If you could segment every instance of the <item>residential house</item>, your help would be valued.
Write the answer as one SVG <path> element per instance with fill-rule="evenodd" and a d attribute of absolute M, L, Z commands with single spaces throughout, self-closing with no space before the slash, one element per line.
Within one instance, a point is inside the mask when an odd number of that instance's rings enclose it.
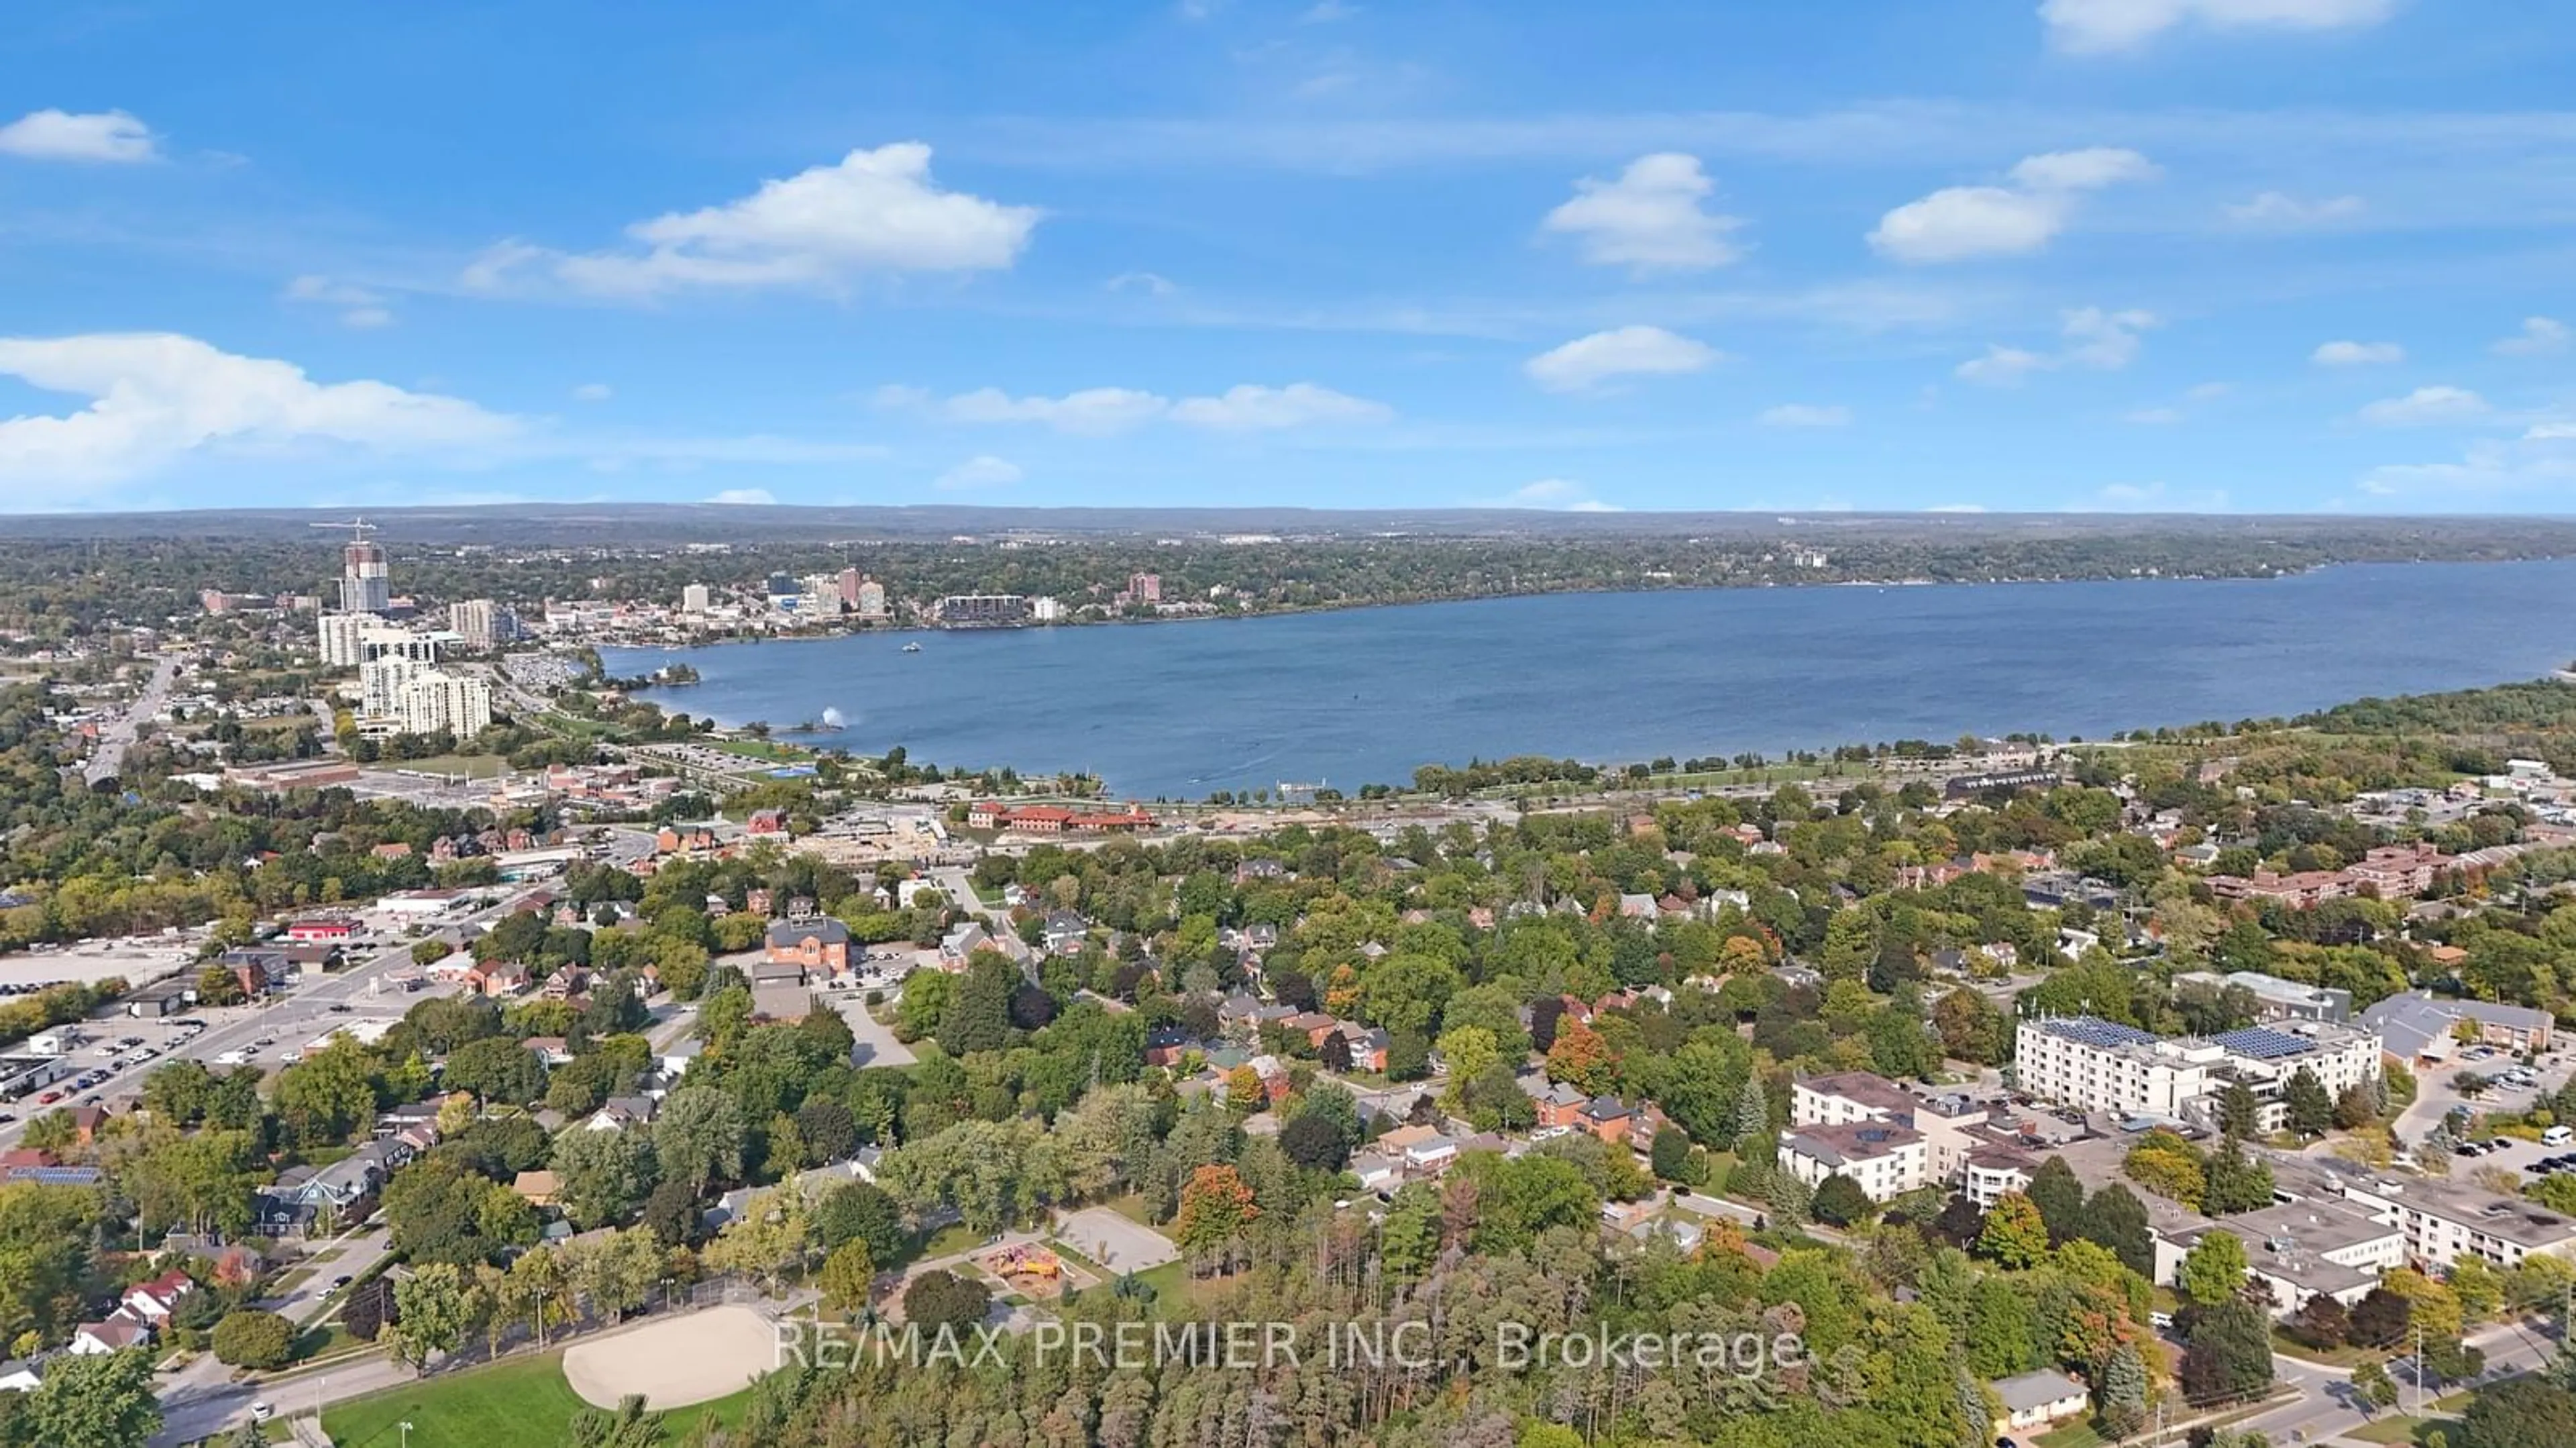
<path fill-rule="evenodd" d="M 531 1205 L 542 1208 L 556 1205 L 560 1192 L 560 1183 L 556 1174 L 549 1170 L 531 1170 L 518 1173 L 512 1184 L 513 1192 Z"/>
<path fill-rule="evenodd" d="M 977 950 L 993 948 L 993 938 L 981 924 L 969 921 L 953 926 L 942 938 L 939 949 L 941 967 L 952 972 L 962 971 Z"/>
<path fill-rule="evenodd" d="M 1459 1145 L 1432 1126 L 1402 1127 L 1384 1134 L 1377 1143 L 1380 1152 L 1394 1152 L 1410 1175 L 1437 1175 L 1454 1162 Z"/>
<path fill-rule="evenodd" d="M 522 1047 L 537 1055 L 547 1067 L 552 1068 L 570 1064 L 574 1057 L 564 1037 L 543 1036 L 526 1038 L 521 1043 Z"/>
<path fill-rule="evenodd" d="M 523 993 L 529 986 L 529 971 L 524 965 L 513 962 L 483 962 L 466 971 L 465 985 L 470 992 L 489 998 L 506 998 Z"/>
<path fill-rule="evenodd" d="M 1145 1060 L 1148 1065 L 1166 1068 L 1176 1066 L 1194 1043 L 1189 1033 L 1181 1027 L 1168 1025 L 1148 1030 L 1145 1041 Z"/>
<path fill-rule="evenodd" d="M 1575 1125 L 1607 1144 L 1619 1144 L 1627 1141 L 1634 1122 L 1633 1113 L 1621 1102 L 1615 1098 L 1604 1096 L 1589 1101 L 1576 1112 Z"/>
<path fill-rule="evenodd" d="M 2043 1369 L 1995 1381 L 1991 1386 L 2006 1411 L 2004 1425 L 2017 1430 L 2037 1429 L 2085 1413 L 2089 1394 L 2084 1384 L 2062 1372 L 2051 1369 Z"/>
<path fill-rule="evenodd" d="M 1369 1151 L 1356 1154 L 1350 1158 L 1347 1169 L 1358 1179 L 1363 1190 L 1373 1192 L 1386 1191 L 1401 1182 L 1401 1168 L 1397 1159 L 1378 1152 Z"/>
<path fill-rule="evenodd" d="M 1044 947 L 1051 955 L 1066 956 L 1079 953 L 1088 934 L 1089 922 L 1077 912 L 1065 909 L 1048 912 L 1043 924 Z"/>
<path fill-rule="evenodd" d="M 120 1301 L 120 1307 L 157 1328 L 168 1321 L 181 1299 L 197 1290 L 197 1284 L 186 1272 L 173 1269 L 151 1279 L 129 1287 Z"/>
<path fill-rule="evenodd" d="M 146 1347 L 151 1343 L 153 1332 L 149 1324 L 119 1309 L 101 1321 L 82 1324 L 76 1329 L 65 1350 L 75 1356 L 106 1355 L 130 1349 Z"/>
<path fill-rule="evenodd" d="M 1544 1083 L 1543 1078 L 1533 1075 L 1520 1078 L 1525 1090 L 1533 1091 L 1537 1124 L 1542 1129 L 1571 1129 L 1580 1126 L 1580 1113 L 1589 1103 L 1589 1097 L 1569 1083 Z"/>
<path fill-rule="evenodd" d="M 1353 1023 L 1343 1023 L 1339 1032 L 1348 1044 L 1352 1071 L 1383 1073 L 1387 1068 L 1392 1035 L 1383 1028 L 1364 1027 Z"/>
<path fill-rule="evenodd" d="M 757 837 L 766 836 L 773 837 L 786 835 L 788 831 L 787 815 L 785 810 L 780 808 L 765 808 L 752 811 L 747 823 L 747 834 Z"/>
<path fill-rule="evenodd" d="M 587 1130 L 625 1130 L 649 1125 L 658 1113 L 658 1100 L 650 1095 L 611 1096 L 583 1125 Z"/>

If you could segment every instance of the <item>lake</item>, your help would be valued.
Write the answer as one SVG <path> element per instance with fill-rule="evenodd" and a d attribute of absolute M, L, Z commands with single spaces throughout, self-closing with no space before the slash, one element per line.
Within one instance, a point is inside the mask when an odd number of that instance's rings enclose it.
<path fill-rule="evenodd" d="M 2292 714 L 2358 697 L 2460 688 L 2538 677 L 2576 656 L 2576 562 L 2346 566 L 2275 580 L 2115 581 L 1926 587 L 1820 587 L 1558 595 L 1167 624 L 872 634 L 821 640 L 602 651 L 609 671 L 624 677 L 684 659 L 702 673 L 700 685 L 657 692 L 660 702 L 731 725 L 762 719 L 781 729 L 838 709 L 843 728 L 798 740 L 874 755 L 899 742 L 917 762 L 1096 772 L 1118 794 L 1188 797 L 1295 781 L 1342 787 L 1408 780 L 1416 765 L 1531 753 L 1613 762 L 2027 731 L 2098 737 L 2126 728 Z"/>

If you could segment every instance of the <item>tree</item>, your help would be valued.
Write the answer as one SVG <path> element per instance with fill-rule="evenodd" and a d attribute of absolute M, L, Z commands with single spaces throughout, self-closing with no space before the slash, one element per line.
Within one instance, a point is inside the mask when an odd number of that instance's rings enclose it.
<path fill-rule="evenodd" d="M 1773 1133 L 1766 1093 L 1758 1073 L 1748 1076 L 1735 1104 L 1733 1115 L 1733 1148 L 1741 1161 L 1768 1168 L 1776 1161 L 1777 1141 Z"/>
<path fill-rule="evenodd" d="M 209 1344 L 218 1361 L 230 1366 L 269 1371 L 285 1364 L 291 1356 L 294 1329 L 285 1318 L 273 1312 L 241 1308 L 225 1315 L 213 1328 Z"/>
<path fill-rule="evenodd" d="M 656 1175 L 655 1148 L 639 1131 L 631 1128 L 619 1130 L 567 1130 L 556 1138 L 552 1166 L 558 1178 L 558 1201 L 574 1225 L 586 1229 L 623 1221 L 640 1207 L 654 1189 Z M 680 1183 L 693 1203 L 699 1194 L 693 1185 Z"/>
<path fill-rule="evenodd" d="M 873 1183 L 853 1181 L 835 1186 L 822 1195 L 812 1211 L 811 1228 L 817 1244 L 831 1251 L 853 1242 L 865 1243 L 875 1261 L 889 1262 L 899 1254 L 909 1238 L 899 1207 L 892 1196 Z"/>
<path fill-rule="evenodd" d="M 2204 1309 L 2235 1298 L 2246 1283 L 2249 1263 L 2242 1240 L 2222 1228 L 2204 1232 L 2184 1257 L 2175 1275 L 2176 1286 L 2187 1299 Z"/>
<path fill-rule="evenodd" d="M 2463 1417 L 2464 1448 L 2560 1448 L 2576 1440 L 2576 1395 L 2533 1378 L 2517 1378 L 2487 1386 L 2473 1397 Z"/>
<path fill-rule="evenodd" d="M 816 1097 L 799 1106 L 794 1118 L 809 1163 L 820 1165 L 847 1160 L 856 1155 L 862 1143 L 854 1114 L 843 1101 L 827 1097 Z"/>
<path fill-rule="evenodd" d="M 2118 1438 L 2133 1432 L 2143 1423 L 2148 1405 L 2149 1376 L 2142 1357 L 2135 1345 L 2125 1343 L 2115 1350 L 2104 1366 L 2098 1397 L 2101 1418 L 2111 1437 Z"/>
<path fill-rule="evenodd" d="M 702 1254 L 708 1266 L 716 1271 L 755 1276 L 774 1287 L 779 1276 L 802 1259 L 809 1241 L 802 1195 L 790 1185 L 757 1193 L 746 1202 L 740 1214 L 728 1222 Z"/>
<path fill-rule="evenodd" d="M 467 1316 L 463 1280 L 456 1265 L 432 1262 L 396 1283 L 397 1320 L 388 1330 L 395 1356 L 422 1372 L 432 1356 L 453 1352 L 463 1337 Z"/>
<path fill-rule="evenodd" d="M 2088 1201 L 2080 1230 L 2081 1237 L 2111 1250 L 2128 1269 L 2149 1280 L 2155 1276 L 2153 1243 L 2147 1211 L 2143 1203 L 2124 1185 L 2113 1183 L 2092 1194 Z"/>
<path fill-rule="evenodd" d="M 30 1395 L 24 1411 L 26 1442 L 50 1448 L 142 1448 L 161 1430 L 162 1410 L 154 1389 L 152 1361 L 143 1350 L 128 1350 L 98 1355 L 61 1355 L 48 1364 L 41 1386 Z"/>
<path fill-rule="evenodd" d="M 2399 1400 L 2400 1390 L 2379 1359 L 2365 1359 L 2354 1368 L 2351 1377 L 2352 1384 L 2369 1409 L 2375 1410 L 2394 1406 Z"/>
<path fill-rule="evenodd" d="M 1601 1034 L 1579 1021 L 1569 1020 L 1562 1023 L 1546 1056 L 1546 1073 L 1551 1081 L 1570 1084 L 1588 1095 L 1597 1095 L 1609 1089 L 1616 1072 L 1607 1043 Z"/>
<path fill-rule="evenodd" d="M 2084 1214 L 2085 1193 L 2083 1187 L 2063 1157 L 2052 1155 L 2044 1160 L 2034 1175 L 2026 1193 L 2046 1224 L 2052 1245 L 2078 1237 Z"/>
<path fill-rule="evenodd" d="M 868 1309 L 875 1271 L 874 1260 L 865 1241 L 851 1240 L 832 1251 L 826 1258 L 816 1280 L 824 1308 L 845 1318 L 854 1318 Z"/>
<path fill-rule="evenodd" d="M 2204 1310 L 2194 1324 L 2179 1376 L 2186 1399 L 2198 1406 L 2247 1398 L 2266 1389 L 2274 1378 L 2268 1314 L 2239 1295 Z"/>
<path fill-rule="evenodd" d="M 1282 1151 L 1300 1167 L 1310 1170 L 1338 1170 L 1348 1154 L 1341 1133 L 1330 1120 L 1311 1114 L 1299 1114 L 1280 1132 L 1279 1143 Z"/>
<path fill-rule="evenodd" d="M 710 1181 L 740 1178 L 746 1132 L 737 1102 L 732 1094 L 713 1086 L 685 1086 L 671 1094 L 651 1126 L 653 1153 L 663 1177 L 687 1184 L 693 1191 L 702 1192 Z"/>
<path fill-rule="evenodd" d="M 2288 1128 L 2303 1139 L 2322 1136 L 2335 1125 L 2335 1104 L 2321 1082 L 2307 1066 L 2297 1069 L 2282 1088 Z"/>
<path fill-rule="evenodd" d="M 1676 1126 L 1656 1132 L 1650 1145 L 1650 1169 L 1659 1180 L 1696 1185 L 1691 1144 L 1686 1134 Z"/>
<path fill-rule="evenodd" d="M 2337 1129 L 2357 1130 L 2377 1120 L 2382 1110 L 2377 1094 L 2368 1082 L 2347 1086 L 2335 1099 L 2332 1122 Z"/>
<path fill-rule="evenodd" d="M 938 1043 L 949 1056 L 961 1058 L 972 1052 L 1003 1049 L 1010 1043 L 1012 1032 L 1010 1013 L 1013 992 L 1023 979 L 1018 967 L 998 952 L 977 951 L 942 1014 L 937 1033 Z"/>
<path fill-rule="evenodd" d="M 449 1056 L 442 1083 L 450 1089 L 468 1091 L 484 1102 L 526 1105 L 538 1102 L 546 1093 L 545 1067 L 536 1053 L 510 1039 L 493 1037 L 466 1043 Z"/>
<path fill-rule="evenodd" d="M 2350 1336 L 2350 1313 L 2338 1300 L 2324 1293 L 2317 1293 L 2301 1306 L 2292 1318 L 2291 1331 L 2301 1341 L 2324 1352 L 2342 1347 Z"/>
<path fill-rule="evenodd" d="M 2246 1082 L 2230 1080 L 2217 1095 L 2217 1115 L 2222 1132 L 2229 1138 L 2241 1140 L 2259 1134 L 2260 1102 Z"/>
<path fill-rule="evenodd" d="M 343 1036 L 278 1073 L 272 1099 L 277 1113 L 294 1140 L 316 1147 L 344 1142 L 361 1126 L 373 1120 L 379 1100 L 371 1063 L 355 1039 Z"/>
<path fill-rule="evenodd" d="M 387 1311 L 392 1302 L 393 1284 L 391 1278 L 377 1277 L 362 1283 L 352 1289 L 340 1312 L 340 1323 L 357 1341 L 374 1342 L 385 1325 Z"/>
<path fill-rule="evenodd" d="M 1202 1165 L 1195 1169 L 1181 1193 L 1179 1209 L 1173 1224 L 1173 1239 L 1186 1250 L 1199 1252 L 1231 1240 L 1262 1214 L 1252 1192 L 1232 1165 Z"/>
<path fill-rule="evenodd" d="M 1468 1085 L 1503 1060 L 1494 1031 L 1482 1026 L 1464 1025 L 1452 1027 L 1441 1034 L 1436 1045 L 1445 1065 L 1449 1085 L 1446 1100 L 1453 1111 L 1463 1111 Z"/>
<path fill-rule="evenodd" d="M 934 1268 L 911 1279 L 902 1298 L 905 1321 L 929 1332 L 943 1326 L 959 1332 L 982 1323 L 990 1308 L 990 1291 L 978 1281 L 957 1276 L 947 1270 Z"/>
<path fill-rule="evenodd" d="M 2275 1184 L 2269 1163 L 2248 1158 L 2237 1139 L 2228 1137 L 2208 1161 L 2205 1171 L 2205 1190 L 2200 1209 L 2212 1217 L 2257 1210 L 2273 1204 Z"/>
<path fill-rule="evenodd" d="M 2027 1196 L 2017 1192 L 2004 1194 L 1987 1213 L 1977 1244 L 1978 1253 L 2009 1269 L 2023 1269 L 2037 1264 L 2046 1256 L 2049 1246 L 2047 1229 L 2038 1209 Z"/>
<path fill-rule="evenodd" d="M 1809 1210 L 1816 1220 L 1836 1227 L 1848 1227 L 1867 1221 L 1874 1211 L 1874 1204 L 1856 1181 L 1839 1171 L 1826 1176 L 1818 1185 L 1809 1205 Z"/>
<path fill-rule="evenodd" d="M 664 1415 L 648 1411 L 646 1397 L 638 1393 L 623 1396 L 614 1410 L 584 1409 L 570 1420 L 566 1440 L 571 1448 L 655 1448 L 665 1438 Z"/>
<path fill-rule="evenodd" d="M 2407 1337 L 2411 1325 L 2412 1305 L 2407 1299 L 2383 1286 L 2374 1286 L 2352 1309 L 2349 1315 L 2349 1341 L 2360 1346 L 2382 1348 L 2395 1346 Z"/>

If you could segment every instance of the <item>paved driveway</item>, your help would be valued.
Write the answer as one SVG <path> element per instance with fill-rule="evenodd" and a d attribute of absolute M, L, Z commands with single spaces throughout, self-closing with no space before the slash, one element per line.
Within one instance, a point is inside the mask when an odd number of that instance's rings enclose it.
<path fill-rule="evenodd" d="M 896 1039 L 891 1028 L 873 1020 L 864 1003 L 866 991 L 840 991 L 827 994 L 826 999 L 839 1010 L 855 1036 L 853 1067 L 900 1067 L 915 1064 L 918 1058 L 910 1048 Z"/>
<path fill-rule="evenodd" d="M 1095 1206 L 1068 1215 L 1059 1220 L 1058 1235 L 1087 1257 L 1116 1273 L 1144 1271 L 1178 1259 L 1178 1250 L 1168 1238 L 1109 1209 Z"/>

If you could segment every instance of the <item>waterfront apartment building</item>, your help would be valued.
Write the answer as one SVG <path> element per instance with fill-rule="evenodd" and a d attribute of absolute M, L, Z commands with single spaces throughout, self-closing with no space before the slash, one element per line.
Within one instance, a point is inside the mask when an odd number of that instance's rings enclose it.
<path fill-rule="evenodd" d="M 2020 1089 L 2042 1099 L 2126 1118 L 2146 1117 L 2206 1124 L 2214 1119 L 2216 1095 L 2234 1081 L 2252 1088 L 2262 1109 L 2261 1130 L 2277 1130 L 2286 1114 L 2281 1088 L 2302 1068 L 2310 1072 L 2330 1095 L 2378 1078 L 2382 1049 L 2378 1033 L 2309 1020 L 2223 1032 L 2208 1038 L 2160 1038 L 2136 1028 L 2091 1017 L 2060 1017 L 2025 1021 L 2018 1027 L 2015 1078 Z"/>
<path fill-rule="evenodd" d="M 704 584 L 694 583 L 685 586 L 682 595 L 682 610 L 687 613 L 703 615 L 709 611 L 711 603 L 710 588 Z"/>
<path fill-rule="evenodd" d="M 863 575 L 858 582 L 853 602 L 856 613 L 865 618 L 884 618 L 890 615 L 886 590 L 882 583 Z"/>
<path fill-rule="evenodd" d="M 936 606 L 936 616 L 943 625 L 973 627 L 1007 626 L 1028 623 L 1032 615 L 1030 600 L 1024 596 L 1013 594 L 973 594 L 941 597 Z"/>

